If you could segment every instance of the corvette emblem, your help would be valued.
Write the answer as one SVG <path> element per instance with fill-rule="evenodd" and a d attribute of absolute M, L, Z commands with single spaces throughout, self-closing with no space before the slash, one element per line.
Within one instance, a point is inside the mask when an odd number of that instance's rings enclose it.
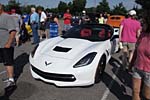
<path fill-rule="evenodd" d="M 50 62 L 48 63 L 49 62 L 45 61 L 45 65 L 47 66 L 53 63 Z"/>

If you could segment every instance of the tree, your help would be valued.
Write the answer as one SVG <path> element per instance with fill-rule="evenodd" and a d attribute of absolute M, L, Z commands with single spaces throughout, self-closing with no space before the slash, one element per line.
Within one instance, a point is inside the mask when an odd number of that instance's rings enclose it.
<path fill-rule="evenodd" d="M 150 0 L 135 0 L 135 2 L 141 5 L 143 9 L 150 9 Z"/>
<path fill-rule="evenodd" d="M 106 12 L 110 13 L 110 9 L 109 4 L 107 1 L 108 0 L 102 0 L 102 2 L 100 2 L 96 9 L 97 12 Z"/>
<path fill-rule="evenodd" d="M 58 9 L 60 13 L 64 13 L 66 10 L 68 6 L 65 2 L 60 1 L 58 5 Z"/>
<path fill-rule="evenodd" d="M 5 6 L 8 8 L 6 8 L 9 12 L 11 9 L 15 9 L 17 13 L 21 13 L 20 8 L 20 3 L 15 1 L 16 0 L 11 0 L 8 2 L 8 6 Z"/>
<path fill-rule="evenodd" d="M 38 11 L 38 9 L 40 9 L 44 10 L 44 7 L 42 6 L 38 6 L 36 7 Z"/>
<path fill-rule="evenodd" d="M 113 8 L 112 13 L 113 14 L 126 15 L 127 13 L 127 11 L 123 4 L 124 3 L 119 3 L 118 5 L 114 6 L 114 10 Z"/>
<path fill-rule="evenodd" d="M 94 7 L 89 7 L 91 8 L 86 8 L 86 10 L 87 12 L 92 13 L 94 11 L 92 10 L 96 8 Z"/>
<path fill-rule="evenodd" d="M 58 9 L 59 8 L 52 8 L 51 7 L 50 12 L 57 14 L 59 12 Z"/>
<path fill-rule="evenodd" d="M 36 8 L 36 6 L 34 5 L 29 5 L 25 6 L 22 6 L 22 10 L 21 10 L 23 14 L 28 14 L 32 11 L 31 10 L 32 7 Z"/>
<path fill-rule="evenodd" d="M 49 13 L 50 13 L 51 9 L 50 8 L 46 8 L 45 11 Z"/>
<path fill-rule="evenodd" d="M 76 13 L 74 14 L 82 12 L 85 8 L 86 4 L 86 0 L 73 0 L 73 4 L 72 7 L 71 12 Z"/>

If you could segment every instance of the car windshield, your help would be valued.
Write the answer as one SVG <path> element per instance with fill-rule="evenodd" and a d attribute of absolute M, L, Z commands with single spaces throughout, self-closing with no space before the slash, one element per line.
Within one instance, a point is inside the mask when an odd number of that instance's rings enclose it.
<path fill-rule="evenodd" d="M 84 39 L 95 42 L 98 41 L 104 41 L 111 38 L 112 34 L 113 34 L 113 30 L 112 27 L 108 26 L 109 25 L 95 24 L 87 24 L 83 25 L 79 25 L 72 28 L 65 33 L 62 37 L 65 38 L 73 38 L 80 39 Z"/>

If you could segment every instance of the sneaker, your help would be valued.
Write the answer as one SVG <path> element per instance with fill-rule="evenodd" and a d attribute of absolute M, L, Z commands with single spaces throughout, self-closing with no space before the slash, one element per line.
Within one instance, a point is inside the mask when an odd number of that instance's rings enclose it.
<path fill-rule="evenodd" d="M 5 88 L 7 88 L 11 87 L 16 86 L 15 82 L 13 81 L 7 80 L 5 81 L 6 85 Z"/>

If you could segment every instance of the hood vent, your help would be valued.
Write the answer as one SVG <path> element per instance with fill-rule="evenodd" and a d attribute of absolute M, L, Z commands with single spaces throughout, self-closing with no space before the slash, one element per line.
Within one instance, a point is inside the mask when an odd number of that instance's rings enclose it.
<path fill-rule="evenodd" d="M 68 48 L 56 46 L 53 50 L 59 52 L 67 52 L 71 50 L 71 48 Z"/>

